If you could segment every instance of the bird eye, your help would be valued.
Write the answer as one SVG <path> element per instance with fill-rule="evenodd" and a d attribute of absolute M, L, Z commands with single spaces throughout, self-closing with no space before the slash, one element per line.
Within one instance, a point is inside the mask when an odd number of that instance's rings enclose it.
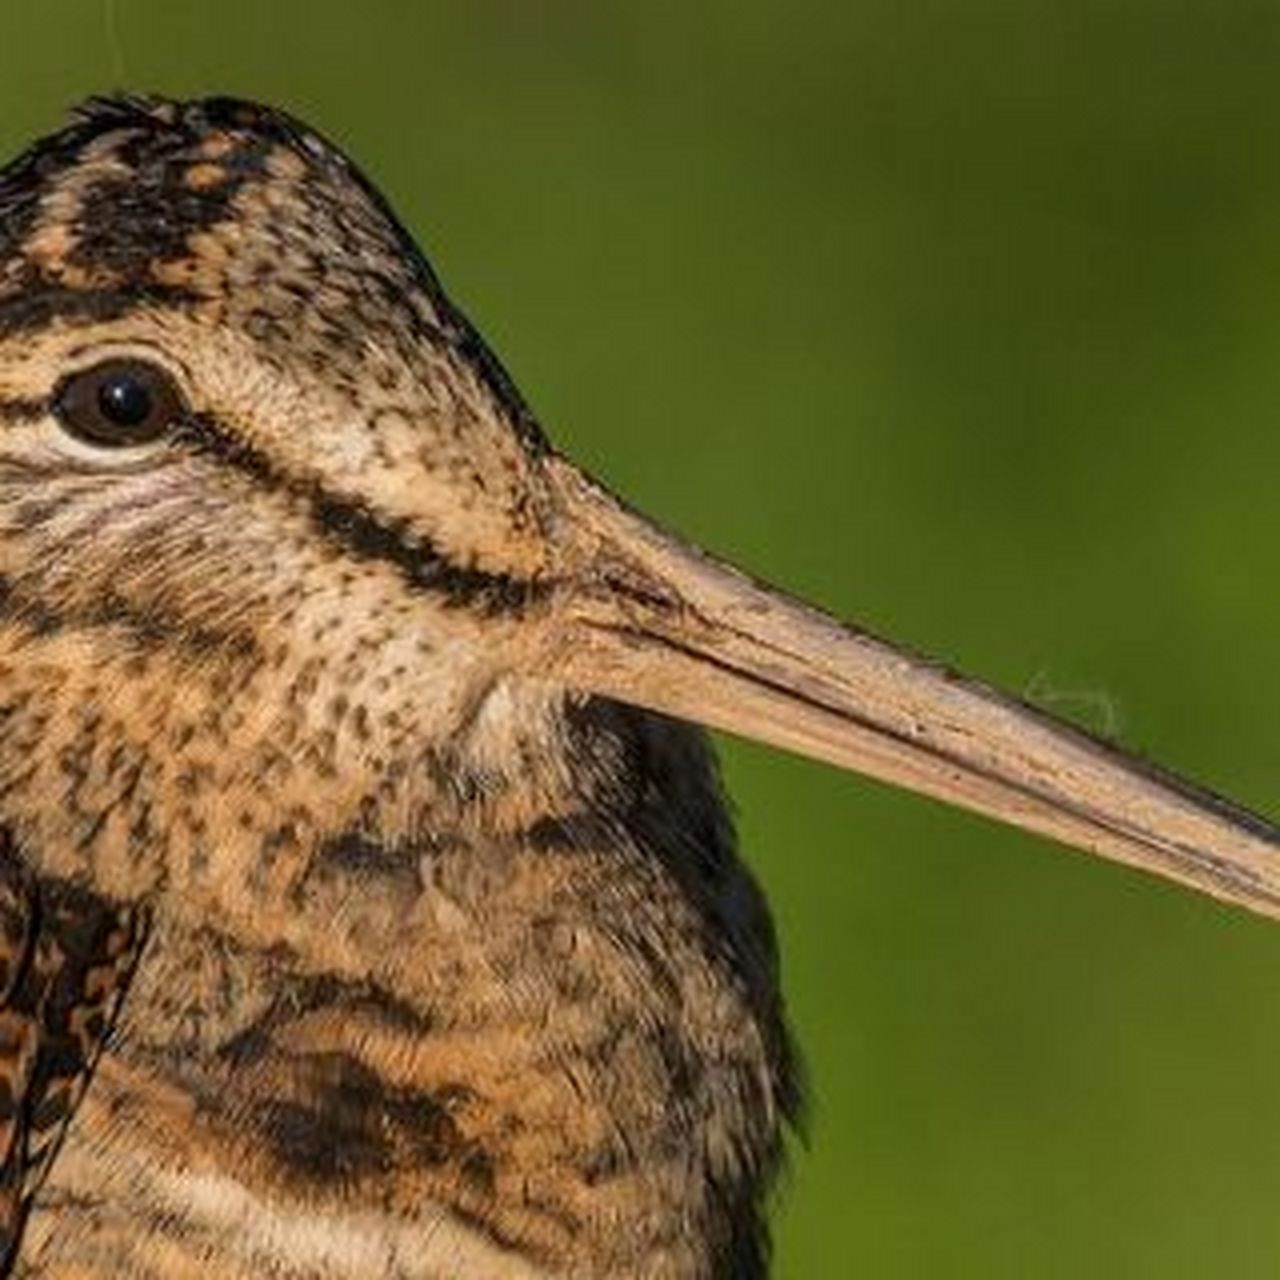
<path fill-rule="evenodd" d="M 113 359 L 70 375 L 61 385 L 54 399 L 54 412 L 60 423 L 72 434 L 98 446 L 127 446 L 154 441 L 183 416 L 185 404 L 170 375 L 160 367 L 140 360 Z"/>

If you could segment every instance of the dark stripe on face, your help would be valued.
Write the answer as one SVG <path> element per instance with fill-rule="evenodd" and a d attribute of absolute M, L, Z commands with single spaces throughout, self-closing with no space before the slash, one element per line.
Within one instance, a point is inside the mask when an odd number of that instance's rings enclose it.
<path fill-rule="evenodd" d="M 223 425 L 207 415 L 192 415 L 179 427 L 176 437 L 232 466 L 264 488 L 286 494 L 304 506 L 316 531 L 353 558 L 392 565 L 411 589 L 441 595 L 450 606 L 472 606 L 487 614 L 519 613 L 548 593 L 549 584 L 462 566 L 451 562 L 425 539 L 409 530 L 406 520 L 381 518 L 358 500 L 331 492 L 317 480 L 291 477 L 280 472 L 268 456 L 239 439 Z"/>
<path fill-rule="evenodd" d="M 131 312 L 155 307 L 178 308 L 200 301 L 198 295 L 183 287 L 158 285 L 126 285 L 119 288 L 81 289 L 52 286 L 43 281 L 33 280 L 30 285 L 0 300 L 0 339 L 42 331 L 56 321 L 83 322 L 98 322 L 114 320 Z"/>
<path fill-rule="evenodd" d="M 31 423 L 37 421 L 49 412 L 49 403 L 46 399 L 36 398 L 24 398 L 20 399 L 0 399 L 0 422 L 15 424 Z"/>

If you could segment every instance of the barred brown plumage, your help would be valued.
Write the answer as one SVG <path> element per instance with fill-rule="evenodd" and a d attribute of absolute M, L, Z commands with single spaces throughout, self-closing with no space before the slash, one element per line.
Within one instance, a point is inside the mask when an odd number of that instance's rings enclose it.
<path fill-rule="evenodd" d="M 110 904 L 85 890 L 57 880 L 42 883 L 27 871 L 9 833 L 0 830 L 0 914 L 3 918 L 3 980 L 0 984 L 0 1267 L 10 1268 L 26 1218 L 119 1011 L 142 947 L 144 911 Z"/>
<path fill-rule="evenodd" d="M 333 147 L 287 115 L 245 102 L 98 101 L 0 173 L 0 1027 L 0 1220 L 9 1274 L 42 1277 L 753 1277 L 767 1270 L 766 1194 L 800 1099 L 767 907 L 736 851 L 707 738 L 674 716 L 748 734 L 959 803 L 1274 915 L 1280 912 L 1277 831 L 1260 819 L 1024 707 L 763 588 L 650 525 L 555 453 L 506 375 L 370 183 Z"/>

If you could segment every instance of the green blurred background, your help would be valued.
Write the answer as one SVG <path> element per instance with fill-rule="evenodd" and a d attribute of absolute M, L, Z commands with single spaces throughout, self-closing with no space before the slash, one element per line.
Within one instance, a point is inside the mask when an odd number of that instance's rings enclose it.
<path fill-rule="evenodd" d="M 5 0 L 0 15 L 0 152 L 12 153 L 81 94 L 122 84 L 180 94 L 228 91 L 286 104 L 346 145 L 384 188 L 563 446 L 653 514 L 767 577 L 1103 731 L 1272 813 L 1280 811 L 1276 472 L 1280 469 L 1280 7 L 1272 0 L 780 0 L 618 6 L 575 0 L 424 2 Z M 781 1277 L 1275 1277 L 1280 1261 L 1280 928 L 916 799 L 752 747 L 724 744 L 744 842 L 779 915 L 793 1019 L 811 1066 L 813 1122 L 778 1198 Z"/>

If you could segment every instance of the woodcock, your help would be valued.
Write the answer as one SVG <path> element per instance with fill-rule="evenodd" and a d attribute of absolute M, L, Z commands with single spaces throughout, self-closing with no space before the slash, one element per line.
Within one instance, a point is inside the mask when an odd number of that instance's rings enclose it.
<path fill-rule="evenodd" d="M 243 102 L 95 101 L 0 174 L 0 1274 L 83 1280 L 763 1276 L 767 1253 L 762 1203 L 797 1096 L 767 909 L 735 848 L 700 720 L 895 782 L 1278 916 L 1280 835 L 1261 820 L 1027 708 L 765 589 L 647 523 L 561 457 L 376 191 L 339 152 L 287 115 Z"/>

